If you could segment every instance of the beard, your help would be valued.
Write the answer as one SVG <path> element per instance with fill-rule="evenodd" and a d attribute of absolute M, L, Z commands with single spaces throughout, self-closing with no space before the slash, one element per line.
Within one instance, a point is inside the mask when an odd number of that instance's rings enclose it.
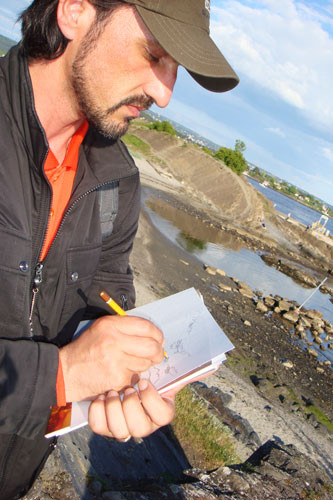
<path fill-rule="evenodd" d="M 82 44 L 82 46 L 78 52 L 72 66 L 72 74 L 71 83 L 76 99 L 80 113 L 84 116 L 88 123 L 98 130 L 102 134 L 108 138 L 116 140 L 127 132 L 130 122 L 134 117 L 127 117 L 121 120 L 112 117 L 118 109 L 125 105 L 130 105 L 141 108 L 147 109 L 155 102 L 152 98 L 146 95 L 134 95 L 127 97 L 108 108 L 104 108 L 96 102 L 95 95 L 91 84 L 89 84 L 89 80 L 86 76 L 85 68 L 85 64 L 88 52 L 89 39 L 86 39 Z"/>

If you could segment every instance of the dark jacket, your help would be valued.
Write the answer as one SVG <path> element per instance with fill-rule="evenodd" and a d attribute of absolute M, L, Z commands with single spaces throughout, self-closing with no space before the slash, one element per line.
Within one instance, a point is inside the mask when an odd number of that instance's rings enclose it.
<path fill-rule="evenodd" d="M 48 143 L 35 111 L 33 93 L 26 59 L 21 55 L 18 47 L 14 47 L 6 57 L 0 60 L 0 498 L 12 498 L 22 485 L 11 487 L 11 467 L 16 464 L 13 482 L 23 476 L 25 483 L 37 466 L 49 443 L 43 437 L 51 408 L 56 402 L 56 378 L 58 366 L 58 347 L 69 342 L 79 321 L 87 317 L 95 317 L 108 309 L 98 295 L 103 289 L 118 301 L 125 295 L 131 308 L 134 304 L 133 280 L 128 261 L 137 227 L 140 203 L 139 174 L 134 163 L 121 141 L 108 140 L 95 130 L 89 130 L 80 149 L 78 169 L 70 201 L 57 235 L 43 263 L 42 280 L 37 294 L 30 325 L 29 320 L 31 309 L 35 274 L 46 230 L 51 201 L 51 190 L 43 169 L 48 150 Z M 112 234 L 102 241 L 97 187 L 119 180 L 119 207 Z M 22 468 L 30 468 L 25 476 L 17 467 L 22 462 Z M 32 466 L 26 463 L 29 456 Z"/>

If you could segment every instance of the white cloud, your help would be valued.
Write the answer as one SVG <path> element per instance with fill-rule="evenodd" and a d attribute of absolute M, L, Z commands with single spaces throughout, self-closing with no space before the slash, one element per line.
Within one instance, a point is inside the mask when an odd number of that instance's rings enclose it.
<path fill-rule="evenodd" d="M 333 105 L 332 92 L 333 70 L 333 39 L 326 27 L 333 22 L 325 10 L 314 10 L 314 2 L 311 9 L 305 1 L 289 0 L 249 0 L 245 3 L 240 0 L 227 0 L 222 3 L 217 0 L 213 9 L 212 35 L 217 44 L 240 75 L 244 74 L 254 82 L 299 110 L 311 121 L 322 127 L 333 127 Z"/>
<path fill-rule="evenodd" d="M 323 147 L 322 149 L 322 153 L 326 159 L 333 163 L 333 150 L 328 147 Z"/>
<path fill-rule="evenodd" d="M 285 134 L 280 128 L 276 127 L 270 127 L 266 129 L 268 130 L 268 131 L 281 137 L 285 138 L 286 136 Z"/>

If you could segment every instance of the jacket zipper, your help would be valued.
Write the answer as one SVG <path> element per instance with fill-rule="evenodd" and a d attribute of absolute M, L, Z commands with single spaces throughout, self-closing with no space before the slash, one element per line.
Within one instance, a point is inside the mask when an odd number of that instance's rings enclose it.
<path fill-rule="evenodd" d="M 102 187 L 113 182 L 119 182 L 121 179 L 114 179 L 109 181 L 102 183 L 87 191 L 77 198 L 72 204 L 66 211 L 59 226 L 56 234 L 53 240 L 46 256 L 42 262 L 37 262 L 35 268 L 35 272 L 33 281 L 32 286 L 32 297 L 29 318 L 30 335 L 31 339 L 34 335 L 33 324 L 32 318 L 41 284 L 43 280 L 42 272 L 44 267 L 44 263 L 55 241 L 58 237 L 65 222 L 65 221 L 75 206 L 79 202 L 88 195 Z M 121 299 L 125 298 L 125 302 L 127 307 L 127 300 L 125 296 L 122 296 Z M 130 176 L 122 177 L 122 179 L 125 179 L 135 174 L 130 175 Z M 40 255 L 41 250 L 40 248 L 39 255 Z M 44 234 L 43 243 L 45 238 Z"/>

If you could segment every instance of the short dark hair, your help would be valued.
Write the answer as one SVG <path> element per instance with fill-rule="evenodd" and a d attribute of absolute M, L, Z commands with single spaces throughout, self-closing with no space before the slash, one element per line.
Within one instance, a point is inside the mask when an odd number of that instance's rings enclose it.
<path fill-rule="evenodd" d="M 28 58 L 35 59 L 44 59 L 49 60 L 56 59 L 64 53 L 69 41 L 62 33 L 58 25 L 57 16 L 58 0 L 34 0 L 27 9 L 23 11 L 19 18 L 22 23 L 22 34 L 21 47 Z M 88 0 L 90 4 L 94 6 L 96 10 L 96 18 L 94 24 L 96 26 L 102 25 L 103 21 L 107 20 L 112 13 L 122 2 L 121 0 Z"/>

